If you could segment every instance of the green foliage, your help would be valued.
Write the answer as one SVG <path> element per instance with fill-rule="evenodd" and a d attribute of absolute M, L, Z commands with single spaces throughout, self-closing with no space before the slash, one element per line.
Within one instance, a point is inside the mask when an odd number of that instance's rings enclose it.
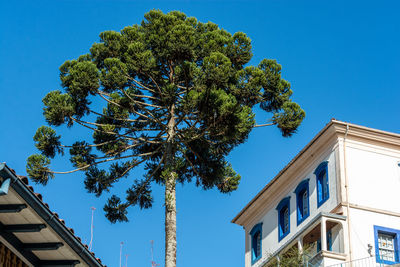
<path fill-rule="evenodd" d="M 47 157 L 54 158 L 57 152 L 58 153 L 62 153 L 63 155 L 63 151 L 60 145 L 61 145 L 60 140 L 60 136 L 57 136 L 55 130 L 49 127 L 45 126 L 41 126 L 36 132 L 33 138 L 35 142 L 35 146 L 41 151 L 43 155 Z"/>
<path fill-rule="evenodd" d="M 27 160 L 27 167 L 26 165 L 27 172 L 30 178 L 37 183 L 41 184 L 46 185 L 49 179 L 50 178 L 54 178 L 54 176 L 52 172 L 50 172 L 49 166 L 50 162 L 50 159 L 43 155 L 35 154 L 30 156 L 29 156 Z"/>
<path fill-rule="evenodd" d="M 126 203 L 122 203 L 119 197 L 118 197 L 114 195 L 113 196 L 109 198 L 105 206 L 104 205 L 104 210 L 106 214 L 107 219 L 112 223 L 116 223 L 118 221 L 122 222 L 126 222 L 128 221 L 127 214 L 127 209 L 128 205 Z"/>
<path fill-rule="evenodd" d="M 88 61 L 89 56 L 84 56 L 77 60 L 70 61 L 66 61 L 60 68 L 60 77 L 62 85 L 65 89 L 73 103 L 74 110 L 74 114 L 79 118 L 83 116 L 88 114 L 90 102 L 87 98 L 90 94 L 95 95 L 99 86 L 99 71 L 94 63 Z"/>
<path fill-rule="evenodd" d="M 132 205 L 137 205 L 142 209 L 147 209 L 151 207 L 153 202 L 153 198 L 151 194 L 151 188 L 149 184 L 144 180 L 140 181 L 135 181 L 131 188 L 130 187 L 127 191 L 127 200 L 128 202 L 134 204 Z"/>
<path fill-rule="evenodd" d="M 237 189 L 240 182 L 241 176 L 235 173 L 233 169 L 230 164 L 226 164 L 223 174 L 221 177 L 225 177 L 223 181 L 216 185 L 221 193 L 229 193 Z"/>
<path fill-rule="evenodd" d="M 283 111 L 279 113 L 275 113 L 273 117 L 273 120 L 277 125 L 280 129 L 284 137 L 285 136 L 289 136 L 293 134 L 297 129 L 299 124 L 300 124 L 304 117 L 304 112 L 297 103 L 291 102 L 285 102 L 282 106 Z"/>
<path fill-rule="evenodd" d="M 74 105 L 72 97 L 68 94 L 63 94 L 58 90 L 49 93 L 43 98 L 43 102 L 45 106 L 44 111 L 44 116 L 48 124 L 56 126 L 60 126 L 62 124 L 66 122 L 70 127 L 72 124 L 71 117 L 75 114 L 74 109 Z"/>
<path fill-rule="evenodd" d="M 69 151 L 69 152 L 71 156 L 70 160 L 74 167 L 78 168 L 82 168 L 89 165 L 93 164 L 95 162 L 96 156 L 95 154 L 90 154 L 91 152 L 91 148 L 87 142 L 83 141 L 76 141 L 72 146 Z"/>
<path fill-rule="evenodd" d="M 99 169 L 92 165 L 86 172 L 86 177 L 84 183 L 86 188 L 90 193 L 94 193 L 98 197 L 105 191 L 109 192 L 109 190 L 115 182 L 124 177 L 127 177 L 131 168 L 134 162 L 126 162 L 121 164 L 117 163 L 113 163 L 110 167 L 108 172 L 104 170 Z"/>
<path fill-rule="evenodd" d="M 282 252 L 279 256 L 279 264 L 276 257 L 271 257 L 267 264 L 263 265 L 263 267 L 298 267 L 309 266 L 307 265 L 306 264 L 307 258 L 304 256 L 309 252 L 310 248 L 309 247 L 305 247 L 304 246 L 302 254 L 299 250 L 297 246 L 293 246 L 283 253 Z"/>
<path fill-rule="evenodd" d="M 123 200 L 115 196 L 110 198 L 104 209 L 111 222 L 127 221 L 127 207 L 151 208 L 153 200 L 151 185 L 155 183 L 165 185 L 165 172 L 174 173 L 173 182 L 186 183 L 195 181 L 196 185 L 204 189 L 216 188 L 223 193 L 229 193 L 237 189 L 241 178 L 225 159 L 236 146 L 245 142 L 256 123 L 254 107 L 258 107 L 271 114 L 268 122 L 278 127 L 284 136 L 289 136 L 296 132 L 305 115 L 300 106 L 291 100 L 292 92 L 289 82 L 282 78 L 282 67 L 275 60 L 263 59 L 258 66 L 249 66 L 252 55 L 251 39 L 244 33 L 239 32 L 232 34 L 210 22 L 203 23 L 178 11 L 164 13 L 158 10 L 152 10 L 145 14 L 142 24 L 125 27 L 121 32 L 107 31 L 101 33 L 99 42 L 92 45 L 90 52 L 74 60 L 68 60 L 60 68 L 60 78 L 63 91 L 53 91 L 44 96 L 44 117 L 49 125 L 71 127 L 77 125 L 85 127 L 92 133 L 93 141 L 78 140 L 69 147 L 70 160 L 74 167 L 86 173 L 85 188 L 97 196 L 110 191 L 114 183 L 127 176 L 134 167 L 144 163 L 145 171 L 143 180 L 134 179 Z M 38 148 L 44 156 L 34 155 L 28 159 L 27 172 L 35 181 L 44 183 L 54 174 L 49 169 L 49 159 L 62 152 L 59 136 L 50 127 L 40 127 L 34 138 Z M 98 164 L 104 164 L 106 169 L 99 169 Z"/>

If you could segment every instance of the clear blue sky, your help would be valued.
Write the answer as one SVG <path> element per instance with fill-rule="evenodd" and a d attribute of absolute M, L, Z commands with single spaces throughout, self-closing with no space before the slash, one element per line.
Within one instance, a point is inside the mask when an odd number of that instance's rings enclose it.
<path fill-rule="evenodd" d="M 253 39 L 254 57 L 251 63 L 256 64 L 263 58 L 277 59 L 283 66 L 283 76 L 291 82 L 295 100 L 307 111 L 307 117 L 295 137 L 283 139 L 275 128 L 255 129 L 247 142 L 233 151 L 230 156 L 233 166 L 243 176 L 240 188 L 229 196 L 220 194 L 215 190 L 203 191 L 191 185 L 178 186 L 177 198 L 178 212 L 178 267 L 226 266 L 233 267 L 243 266 L 244 234 L 241 227 L 229 222 L 253 196 L 332 118 L 399 133 L 400 67 L 400 38 L 399 1 L 190 1 L 76 0 L 54 1 L 0 1 L 0 122 L 0 161 L 4 161 L 20 174 L 25 174 L 26 157 L 35 152 L 32 137 L 37 128 L 43 124 L 41 98 L 51 90 L 59 89 L 58 68 L 64 61 L 88 52 L 89 47 L 99 40 L 98 35 L 103 30 L 121 30 L 124 26 L 140 23 L 144 13 L 154 8 L 165 11 L 180 10 L 203 21 L 212 21 L 231 32 L 243 31 Z M 59 213 L 83 240 L 90 241 L 90 207 L 96 207 L 95 219 L 94 252 L 110 267 L 119 265 L 119 242 L 124 241 L 124 254 L 129 254 L 128 266 L 150 266 L 150 240 L 155 240 L 155 258 L 163 267 L 163 190 L 156 186 L 154 190 L 155 201 L 153 210 L 130 209 L 130 223 L 112 225 L 105 219 L 102 209 L 106 196 L 99 198 L 85 192 L 81 173 L 55 177 L 46 187 L 35 186 L 53 210 Z M 71 168 L 68 158 L 53 162 L 54 169 L 67 170 Z M 63 130 L 66 142 L 74 140 L 76 132 Z M 122 191 L 129 183 L 123 182 L 115 187 L 116 192 Z"/>

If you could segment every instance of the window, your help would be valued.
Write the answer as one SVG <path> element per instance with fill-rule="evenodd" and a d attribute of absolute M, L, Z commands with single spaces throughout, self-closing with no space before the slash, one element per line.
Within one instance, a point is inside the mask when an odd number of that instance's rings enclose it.
<path fill-rule="evenodd" d="M 399 254 L 398 254 L 400 230 L 392 229 L 378 226 L 374 226 L 375 244 L 375 248 L 377 256 L 375 260 L 379 263 L 388 264 L 399 263 Z"/>
<path fill-rule="evenodd" d="M 320 164 L 316 169 L 314 173 L 316 175 L 317 193 L 317 202 L 319 208 L 328 198 L 329 200 L 329 190 L 328 169 L 328 162 L 326 161 Z"/>
<path fill-rule="evenodd" d="M 286 197 L 279 203 L 276 209 L 277 209 L 278 213 L 278 240 L 281 241 L 284 237 L 288 235 L 290 231 L 290 197 Z"/>
<path fill-rule="evenodd" d="M 297 225 L 298 225 L 304 221 L 309 215 L 309 179 L 305 179 L 307 180 L 302 181 L 297 187 L 295 191 L 296 196 L 297 216 Z"/>
<path fill-rule="evenodd" d="M 332 232 L 333 231 L 329 230 L 326 235 L 327 235 L 327 247 L 328 251 L 332 251 Z"/>
<path fill-rule="evenodd" d="M 332 233 L 330 229 L 329 232 L 328 230 L 326 234 L 327 242 L 327 249 L 328 251 L 332 251 Z M 321 250 L 321 239 L 318 239 L 317 242 L 317 252 L 320 252 Z"/>
<path fill-rule="evenodd" d="M 262 223 L 258 223 L 260 224 L 255 225 L 250 232 L 251 238 L 251 248 L 252 260 L 252 264 L 253 264 L 261 258 L 262 252 Z"/>
<path fill-rule="evenodd" d="M 380 258 L 386 261 L 396 262 L 395 261 L 395 250 L 394 248 L 395 236 L 382 233 L 378 233 L 378 245 Z"/>

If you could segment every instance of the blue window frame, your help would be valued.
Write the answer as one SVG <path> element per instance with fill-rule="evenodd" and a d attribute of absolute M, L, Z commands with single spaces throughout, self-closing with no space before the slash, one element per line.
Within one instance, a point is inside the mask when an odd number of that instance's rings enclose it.
<path fill-rule="evenodd" d="M 400 236 L 400 230 L 394 229 L 378 226 L 374 226 L 375 247 L 376 257 L 376 263 L 388 264 L 388 265 L 400 262 L 399 258 Z"/>
<path fill-rule="evenodd" d="M 330 229 L 329 232 L 328 230 L 326 234 L 327 244 L 327 249 L 328 251 L 332 251 L 332 233 Z M 317 252 L 320 252 L 321 250 L 321 239 L 318 239 L 317 242 Z"/>
<path fill-rule="evenodd" d="M 253 264 L 258 261 L 261 257 L 262 253 L 262 223 L 258 223 L 260 224 L 255 225 L 250 232 L 251 238 L 251 246 L 252 264 Z"/>
<path fill-rule="evenodd" d="M 281 200 L 276 209 L 277 209 L 278 213 L 278 240 L 280 241 L 286 236 L 290 233 L 290 196 Z"/>
<path fill-rule="evenodd" d="M 295 190 L 296 198 L 297 218 L 297 225 L 301 224 L 309 215 L 310 212 L 309 207 L 309 179 L 306 179 L 299 183 L 299 184 Z"/>
<path fill-rule="evenodd" d="M 328 161 L 324 161 L 318 166 L 314 172 L 316 176 L 317 192 L 317 206 L 319 207 L 329 199 L 329 187 L 328 166 Z"/>
<path fill-rule="evenodd" d="M 327 247 L 328 251 L 332 251 L 332 232 L 330 229 L 327 233 Z"/>

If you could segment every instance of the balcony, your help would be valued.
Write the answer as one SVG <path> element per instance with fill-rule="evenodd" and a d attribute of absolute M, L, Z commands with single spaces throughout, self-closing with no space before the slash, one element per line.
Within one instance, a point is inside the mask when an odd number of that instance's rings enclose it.
<path fill-rule="evenodd" d="M 260 266 L 266 267 L 284 265 L 278 263 L 286 261 L 289 257 L 293 257 L 293 250 L 297 252 L 295 257 L 301 258 L 301 262 L 300 266 L 317 267 L 323 267 L 336 265 L 346 262 L 348 249 L 345 240 L 347 236 L 346 218 L 345 216 L 329 213 L 322 212 L 307 224 L 294 236 L 281 247 L 281 249 L 276 252 L 263 262 Z"/>
<path fill-rule="evenodd" d="M 372 255 L 369 257 L 349 261 L 348 254 L 348 237 L 346 217 L 340 215 L 322 212 L 313 219 L 301 229 L 276 252 L 265 259 L 257 266 L 266 267 L 288 267 L 286 266 L 295 267 L 386 267 L 384 266 L 400 267 L 400 251 L 395 251 L 389 254 L 383 255 Z"/>

